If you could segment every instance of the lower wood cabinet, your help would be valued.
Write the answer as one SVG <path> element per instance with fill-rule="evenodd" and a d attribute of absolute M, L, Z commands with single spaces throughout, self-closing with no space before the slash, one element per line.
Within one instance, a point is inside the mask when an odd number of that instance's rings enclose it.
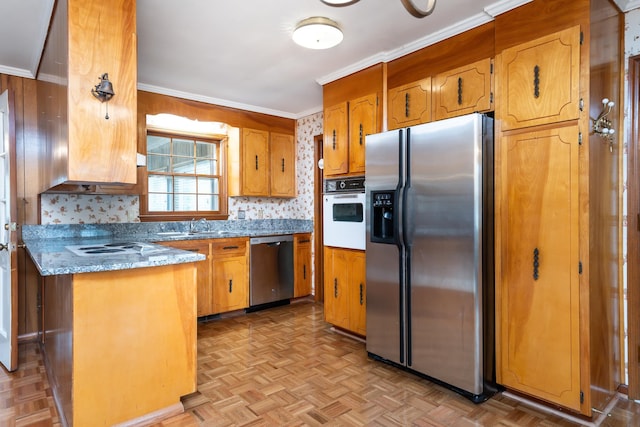
<path fill-rule="evenodd" d="M 329 247 L 324 247 L 324 254 L 324 299 L 325 320 L 329 323 L 362 336 L 366 335 L 366 260 L 364 251 Z"/>
<path fill-rule="evenodd" d="M 198 317 L 247 308 L 249 304 L 249 238 L 233 238 L 198 240 L 191 240 L 164 242 L 157 242 L 163 245 L 205 254 L 207 259 L 197 263 L 197 313 Z"/>
<path fill-rule="evenodd" d="M 294 235 L 294 297 L 296 298 L 306 296 L 312 293 L 312 263 L 311 234 L 309 233 L 303 233 Z"/>

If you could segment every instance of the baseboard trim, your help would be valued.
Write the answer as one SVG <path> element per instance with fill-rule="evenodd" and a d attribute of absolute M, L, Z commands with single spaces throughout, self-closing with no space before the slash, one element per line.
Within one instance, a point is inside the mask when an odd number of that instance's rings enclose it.
<path fill-rule="evenodd" d="M 152 425 L 164 419 L 184 413 L 184 408 L 183 403 L 180 402 L 161 409 L 141 416 L 124 422 L 112 425 L 114 427 L 140 427 Z"/>

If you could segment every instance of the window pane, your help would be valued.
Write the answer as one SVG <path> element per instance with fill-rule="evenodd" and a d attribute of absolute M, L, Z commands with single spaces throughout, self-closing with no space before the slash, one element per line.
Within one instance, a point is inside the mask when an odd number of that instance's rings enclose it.
<path fill-rule="evenodd" d="M 196 162 L 196 174 L 211 175 L 218 175 L 217 168 L 217 160 L 209 159 L 198 159 Z"/>
<path fill-rule="evenodd" d="M 148 195 L 149 211 L 152 212 L 159 211 L 164 212 L 173 210 L 172 201 L 172 194 L 167 194 L 149 193 Z"/>
<path fill-rule="evenodd" d="M 216 145 L 212 143 L 206 142 L 196 141 L 196 158 L 204 158 L 213 159 L 217 157 Z"/>
<path fill-rule="evenodd" d="M 197 211 L 196 200 L 196 194 L 174 194 L 175 211 Z"/>
<path fill-rule="evenodd" d="M 175 156 L 185 156 L 193 158 L 194 156 L 194 141 L 192 140 L 179 139 L 173 138 L 173 150 L 172 154 Z"/>
<path fill-rule="evenodd" d="M 184 157 L 173 157 L 173 161 L 172 172 L 175 173 L 183 173 L 194 174 L 195 170 L 194 161 L 193 157 L 186 158 Z"/>
<path fill-rule="evenodd" d="M 148 180 L 148 192 L 151 193 L 169 193 L 173 192 L 173 184 L 172 186 L 173 177 L 171 176 L 149 175 Z"/>
<path fill-rule="evenodd" d="M 170 138 L 166 137 L 157 136 L 151 135 L 147 135 L 147 153 L 166 154 L 170 154 Z"/>
<path fill-rule="evenodd" d="M 219 197 L 216 195 L 204 195 L 200 194 L 202 195 L 198 195 L 198 211 L 210 211 L 219 210 Z"/>
<path fill-rule="evenodd" d="M 169 172 L 170 156 L 162 156 L 150 154 L 147 157 L 147 165 L 148 171 L 153 172 Z"/>
<path fill-rule="evenodd" d="M 195 194 L 197 192 L 196 181 L 196 177 L 182 177 L 176 176 L 174 179 L 174 193 L 191 193 Z"/>
<path fill-rule="evenodd" d="M 218 191 L 219 179 L 217 178 L 210 178 L 198 177 L 198 192 L 201 194 L 211 193 L 212 194 L 217 194 L 220 192 Z"/>

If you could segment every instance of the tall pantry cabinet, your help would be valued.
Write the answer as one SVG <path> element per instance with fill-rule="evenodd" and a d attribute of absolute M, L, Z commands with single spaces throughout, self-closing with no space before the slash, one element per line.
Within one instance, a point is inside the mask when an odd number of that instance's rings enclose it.
<path fill-rule="evenodd" d="M 609 313 L 590 310 L 607 288 L 612 289 L 620 285 L 615 274 L 601 274 L 605 260 L 591 256 L 595 248 L 604 249 L 612 259 L 619 255 L 609 248 L 616 235 L 590 227 L 591 221 L 600 221 L 602 214 L 590 206 L 607 192 L 616 192 L 615 180 L 602 185 L 594 181 L 594 170 L 617 163 L 617 156 L 593 156 L 595 146 L 601 145 L 600 137 L 592 133 L 588 106 L 600 103 L 590 93 L 591 49 L 599 44 L 618 44 L 617 33 L 599 33 L 597 37 L 610 37 L 606 43 L 592 39 L 592 28 L 603 10 L 618 20 L 615 8 L 606 0 L 570 2 L 564 1 L 538 0 L 496 17 L 496 174 L 495 178 L 496 222 L 496 363 L 497 381 L 508 388 L 589 416 L 593 409 L 602 410 L 616 391 L 620 378 L 617 362 L 621 352 L 613 344 L 616 340 L 616 297 L 604 302 Z M 619 75 L 614 75 L 608 84 L 613 96 L 619 95 Z M 619 61 L 619 52 L 612 52 L 609 62 Z M 605 214 L 614 218 L 618 214 L 614 209 Z M 536 27 L 528 36 L 525 28 Z"/>

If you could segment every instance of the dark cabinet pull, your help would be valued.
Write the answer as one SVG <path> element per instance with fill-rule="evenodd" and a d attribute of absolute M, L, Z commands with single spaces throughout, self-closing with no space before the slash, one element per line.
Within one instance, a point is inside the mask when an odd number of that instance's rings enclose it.
<path fill-rule="evenodd" d="M 234 245 L 232 246 L 225 246 L 224 245 L 223 250 L 225 250 L 239 249 L 239 246 Z"/>
<path fill-rule="evenodd" d="M 310 241 L 310 239 L 303 239 L 305 240 L 300 240 L 299 243 L 309 243 Z"/>
<path fill-rule="evenodd" d="M 285 160 L 286 159 L 282 158 L 281 166 L 282 170 L 282 172 L 285 172 Z"/>
<path fill-rule="evenodd" d="M 458 104 L 461 105 L 462 105 L 462 82 L 463 82 L 461 77 L 459 77 L 458 80 Z"/>
<path fill-rule="evenodd" d="M 409 106 L 409 99 L 410 97 L 408 92 L 406 93 L 405 94 L 405 117 L 409 117 L 409 111 L 410 113 Z"/>
<path fill-rule="evenodd" d="M 535 65 L 534 70 L 534 82 L 533 80 L 534 86 L 534 96 L 535 98 L 539 98 L 540 94 L 540 90 L 539 86 L 540 82 L 540 67 L 537 65 Z"/>
<path fill-rule="evenodd" d="M 361 123 L 359 126 L 359 145 L 363 145 L 363 126 Z"/>
<path fill-rule="evenodd" d="M 229 293 L 232 293 L 233 280 L 231 279 L 229 279 Z"/>
<path fill-rule="evenodd" d="M 334 278 L 334 297 L 337 298 L 338 296 L 338 295 L 337 278 Z"/>
<path fill-rule="evenodd" d="M 255 169 L 258 170 L 258 155 L 256 155 L 255 158 Z"/>
<path fill-rule="evenodd" d="M 307 280 L 306 279 L 306 265 L 307 264 L 303 265 L 303 279 Z"/>
<path fill-rule="evenodd" d="M 363 285 L 364 284 L 360 283 L 359 293 L 360 301 L 360 305 L 363 305 L 364 301 L 363 300 Z"/>
<path fill-rule="evenodd" d="M 336 148 L 336 130 L 334 129 L 332 133 L 333 142 L 332 147 L 333 150 L 337 149 Z"/>
<path fill-rule="evenodd" d="M 539 276 L 539 264 L 540 266 L 539 259 L 539 252 L 538 248 L 535 248 L 533 252 L 533 276 L 534 280 L 538 280 Z"/>

